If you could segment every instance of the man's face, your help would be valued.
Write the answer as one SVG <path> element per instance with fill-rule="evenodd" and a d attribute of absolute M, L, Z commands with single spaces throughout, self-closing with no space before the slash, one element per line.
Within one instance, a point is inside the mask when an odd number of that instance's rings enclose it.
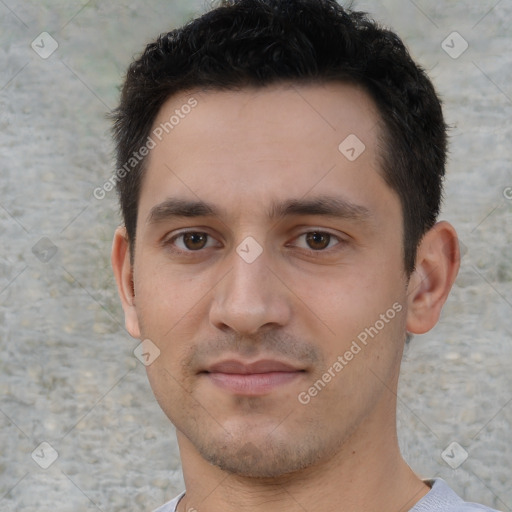
<path fill-rule="evenodd" d="M 198 104 L 152 149 L 140 195 L 133 276 L 136 319 L 131 325 L 132 334 L 153 341 L 161 355 L 147 368 L 150 382 L 160 405 L 177 428 L 179 436 L 210 462 L 239 475 L 276 477 L 308 466 L 346 452 L 356 437 L 395 416 L 395 389 L 405 333 L 406 278 L 403 268 L 402 221 L 399 198 L 385 183 L 380 172 L 378 112 L 366 93 L 347 84 L 287 86 L 228 92 L 211 91 L 192 94 Z M 165 122 L 188 101 L 188 95 L 171 98 L 160 111 L 153 128 Z"/>

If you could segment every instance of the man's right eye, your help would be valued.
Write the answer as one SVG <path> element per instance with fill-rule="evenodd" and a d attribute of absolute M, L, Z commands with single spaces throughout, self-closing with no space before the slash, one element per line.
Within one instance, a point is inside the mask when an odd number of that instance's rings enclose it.
<path fill-rule="evenodd" d="M 216 240 L 207 233 L 198 231 L 187 231 L 185 232 L 181 232 L 167 239 L 164 243 L 167 246 L 171 246 L 174 251 L 179 252 L 192 252 L 207 248 L 214 247 L 217 245 Z"/>

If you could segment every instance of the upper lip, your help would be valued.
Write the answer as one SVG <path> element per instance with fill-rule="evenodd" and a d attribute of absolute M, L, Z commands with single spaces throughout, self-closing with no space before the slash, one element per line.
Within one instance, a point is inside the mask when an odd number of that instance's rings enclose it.
<path fill-rule="evenodd" d="M 302 369 L 287 363 L 275 360 L 266 359 L 249 363 L 231 359 L 219 362 L 209 366 L 206 370 L 207 373 L 245 374 L 258 374 L 274 372 L 293 372 L 302 371 Z"/>

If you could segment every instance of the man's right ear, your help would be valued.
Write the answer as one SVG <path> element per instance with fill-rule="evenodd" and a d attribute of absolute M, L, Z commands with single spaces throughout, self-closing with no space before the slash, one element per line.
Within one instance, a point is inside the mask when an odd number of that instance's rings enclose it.
<path fill-rule="evenodd" d="M 111 257 L 111 261 L 125 317 L 125 325 L 127 330 L 132 337 L 139 339 L 141 336 L 139 323 L 136 310 L 133 277 L 133 269 L 131 264 L 130 251 L 130 244 L 125 227 L 118 227 L 115 232 L 113 242 Z"/>

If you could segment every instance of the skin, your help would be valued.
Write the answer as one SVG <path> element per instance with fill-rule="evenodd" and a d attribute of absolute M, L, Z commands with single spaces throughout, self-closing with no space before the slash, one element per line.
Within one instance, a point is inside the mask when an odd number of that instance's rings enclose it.
<path fill-rule="evenodd" d="M 378 110 L 367 94 L 356 86 L 337 84 L 283 85 L 237 91 L 193 91 L 169 98 L 154 123 L 163 123 L 193 95 L 199 105 L 151 151 L 140 195 L 133 267 L 125 228 L 117 229 L 111 257 L 130 335 L 153 341 L 161 354 L 147 369 L 151 386 L 164 412 L 176 427 L 187 492 L 177 510 L 318 511 L 351 510 L 407 511 L 430 489 L 409 468 L 399 453 L 395 422 L 397 381 L 406 332 L 423 333 L 434 327 L 459 268 L 458 240 L 452 225 L 441 221 L 425 235 L 417 251 L 416 269 L 410 277 L 404 274 L 400 201 L 380 175 L 379 147 L 381 131 Z M 220 387 L 205 370 L 225 358 L 251 362 L 267 358 L 288 363 L 297 370 L 292 379 L 256 395 Z M 336 373 L 332 365 L 349 350 L 359 334 L 377 322 L 394 305 L 398 310 L 368 343 Z M 337 148 L 352 133 L 366 145 L 362 155 L 350 162 Z M 176 216 L 176 200 L 208 203 L 217 211 L 211 216 L 200 210 Z M 304 405 L 297 399 L 331 368 L 331 380 Z M 241 257 L 239 246 L 254 255 L 255 245 L 240 245 L 248 236 L 257 241 L 263 252 L 250 264 Z M 309 210 L 314 199 L 325 205 L 344 204 L 340 212 Z M 282 208 L 291 201 L 302 202 L 302 209 Z M 183 231 L 206 234 L 183 238 Z M 268 215 L 281 209 L 282 216 Z"/>

